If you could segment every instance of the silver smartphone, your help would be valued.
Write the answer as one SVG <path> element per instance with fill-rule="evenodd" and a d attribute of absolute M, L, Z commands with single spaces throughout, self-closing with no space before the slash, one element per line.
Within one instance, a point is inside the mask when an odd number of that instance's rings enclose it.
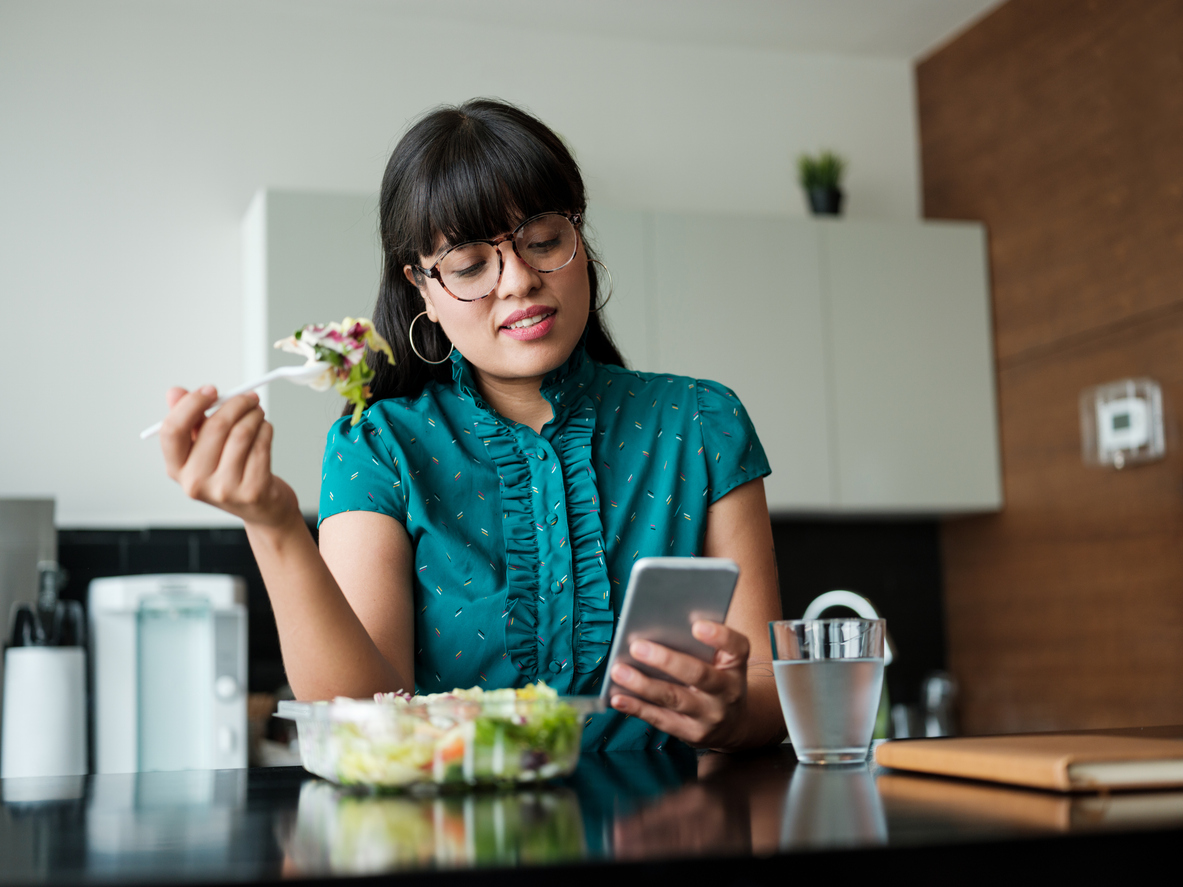
<path fill-rule="evenodd" d="M 655 668 L 638 662 L 629 653 L 629 646 L 634 640 L 645 639 L 707 661 L 714 659 L 715 649 L 693 637 L 691 629 L 693 623 L 701 619 L 723 623 L 739 574 L 739 567 L 733 560 L 723 558 L 648 557 L 638 560 L 633 567 L 608 658 L 601 698 L 606 706 L 613 693 L 635 694 L 611 681 L 611 670 L 617 661 L 625 663 L 647 675 L 674 683 L 681 683 Z"/>

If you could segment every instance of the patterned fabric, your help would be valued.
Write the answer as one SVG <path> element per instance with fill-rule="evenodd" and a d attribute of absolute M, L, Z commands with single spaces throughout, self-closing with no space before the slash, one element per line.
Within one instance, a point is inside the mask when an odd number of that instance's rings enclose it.
<path fill-rule="evenodd" d="M 681 377 L 633 372 L 591 361 L 581 347 L 543 382 L 542 394 L 553 406 L 554 418 L 538 432 L 500 417 L 481 397 L 467 361 L 453 353 L 453 385 L 428 384 L 420 397 L 382 400 L 369 408 L 355 427 L 345 417 L 330 429 L 323 466 L 319 520 L 343 511 L 364 510 L 388 514 L 405 526 L 415 551 L 415 680 L 417 693 L 480 685 L 487 688 L 519 686 L 542 678 L 562 694 L 599 694 L 608 650 L 633 561 L 645 556 L 700 556 L 709 505 L 740 484 L 770 473 L 766 457 L 744 408 L 733 392 L 717 383 Z M 661 747 L 668 737 L 645 723 L 612 711 L 591 717 L 583 735 L 586 750 Z"/>

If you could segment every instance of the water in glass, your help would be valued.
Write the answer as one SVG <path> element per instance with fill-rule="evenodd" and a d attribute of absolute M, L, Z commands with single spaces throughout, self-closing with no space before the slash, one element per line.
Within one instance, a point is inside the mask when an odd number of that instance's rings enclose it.
<path fill-rule="evenodd" d="M 884 662 L 882 658 L 774 660 L 774 671 L 779 697 L 791 740 L 798 759 L 807 763 L 849 763 L 865 761 L 873 731 L 882 685 Z"/>

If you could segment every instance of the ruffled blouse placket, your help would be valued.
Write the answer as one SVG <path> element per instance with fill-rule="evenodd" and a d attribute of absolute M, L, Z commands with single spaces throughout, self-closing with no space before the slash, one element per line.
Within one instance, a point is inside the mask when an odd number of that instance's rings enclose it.
<path fill-rule="evenodd" d="M 610 643 L 614 620 L 592 451 L 596 414 L 592 400 L 584 391 L 593 369 L 581 347 L 568 362 L 543 380 L 542 393 L 552 405 L 555 417 L 538 434 L 530 427 L 508 421 L 490 408 L 476 390 L 467 364 L 458 353 L 453 356 L 453 376 L 462 396 L 474 403 L 474 429 L 498 471 L 506 549 L 507 595 L 504 619 L 506 652 L 525 682 L 542 679 L 563 694 L 592 692 L 593 673 L 601 667 Z"/>

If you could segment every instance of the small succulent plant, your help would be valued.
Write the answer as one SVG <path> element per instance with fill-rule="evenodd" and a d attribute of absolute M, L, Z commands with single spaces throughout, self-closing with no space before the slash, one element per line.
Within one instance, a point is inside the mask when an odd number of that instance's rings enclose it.
<path fill-rule="evenodd" d="M 799 182 L 804 189 L 809 190 L 817 188 L 826 189 L 839 189 L 846 166 L 846 161 L 831 151 L 824 151 L 815 156 L 804 154 L 800 155 L 797 162 Z"/>

